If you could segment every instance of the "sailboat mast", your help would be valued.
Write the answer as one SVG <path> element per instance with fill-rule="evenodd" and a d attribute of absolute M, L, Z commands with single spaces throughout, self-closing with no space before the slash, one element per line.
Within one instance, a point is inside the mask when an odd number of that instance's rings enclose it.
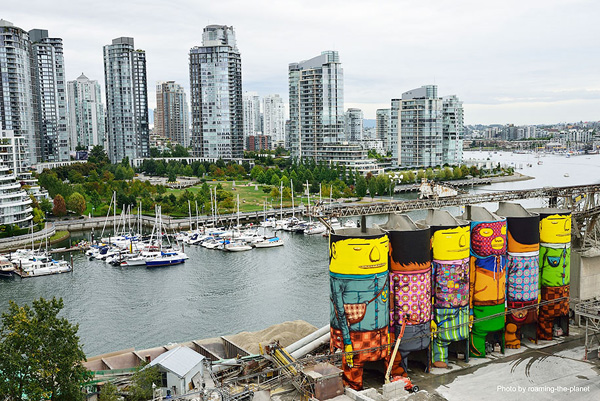
<path fill-rule="evenodd" d="M 282 194 L 283 190 L 282 183 L 280 183 L 280 218 L 282 221 L 283 217 L 283 209 L 282 207 L 283 193 Z"/>
<path fill-rule="evenodd" d="M 291 193 L 292 203 L 292 210 L 293 218 L 295 217 L 295 213 L 294 198 L 294 193 L 293 180 L 290 180 Z"/>
<path fill-rule="evenodd" d="M 188 200 L 188 206 L 189 218 L 190 232 L 193 228 L 192 218 L 191 211 L 191 203 L 189 199 Z"/>

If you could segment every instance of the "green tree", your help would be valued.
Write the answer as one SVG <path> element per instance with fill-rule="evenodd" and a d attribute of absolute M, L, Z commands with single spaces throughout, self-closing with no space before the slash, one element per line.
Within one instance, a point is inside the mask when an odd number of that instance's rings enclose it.
<path fill-rule="evenodd" d="M 370 197 L 375 197 L 377 193 L 377 186 L 376 179 L 377 178 L 373 177 L 369 180 L 368 181 L 368 188 Z"/>
<path fill-rule="evenodd" d="M 152 384 L 160 384 L 161 376 L 157 366 L 150 367 L 144 366 L 140 366 L 136 372 L 132 375 L 131 384 L 129 388 L 129 400 L 134 401 L 145 401 L 153 398 L 153 393 Z"/>
<path fill-rule="evenodd" d="M 428 180 L 433 180 L 434 176 L 434 172 L 432 168 L 427 168 L 426 172 L 426 176 Z"/>
<path fill-rule="evenodd" d="M 109 164 L 110 162 L 107 155 L 102 146 L 98 145 L 97 145 L 93 147 L 88 156 L 88 162 L 90 163 L 94 163 L 100 165 Z"/>
<path fill-rule="evenodd" d="M 403 178 L 407 180 L 410 183 L 414 183 L 416 178 L 414 172 L 411 170 L 409 170 L 404 176 Z"/>
<path fill-rule="evenodd" d="M 80 215 L 86 210 L 86 202 L 84 197 L 78 192 L 75 192 L 69 196 L 67 204 L 68 209 Z"/>
<path fill-rule="evenodd" d="M 55 216 L 60 217 L 65 216 L 67 213 L 67 209 L 66 205 L 65 200 L 62 195 L 59 194 L 54 197 L 53 203 L 54 205 L 52 209 L 52 212 Z"/>
<path fill-rule="evenodd" d="M 270 196 L 275 199 L 275 198 L 279 199 L 280 197 L 280 192 L 278 187 L 273 187 L 270 193 Z"/>
<path fill-rule="evenodd" d="M 62 299 L 45 300 L 41 298 L 33 301 L 33 307 L 19 306 L 14 301 L 9 301 L 9 310 L 2 314 L 0 332 L 0 371 L 2 375 L 0 382 L 0 394 L 6 395 L 11 400 L 84 400 L 85 396 L 81 391 L 82 385 L 91 378 L 91 373 L 81 364 L 86 359 L 77 335 L 78 325 L 72 325 L 64 318 L 57 317 L 63 306 Z"/>
<path fill-rule="evenodd" d="M 357 180 L 355 189 L 357 197 L 362 197 L 366 196 L 367 190 L 367 182 L 364 176 L 360 175 Z"/>
<path fill-rule="evenodd" d="M 172 170 L 168 171 L 168 182 L 176 182 L 177 180 L 177 175 L 175 171 L 171 169 Z"/>
<path fill-rule="evenodd" d="M 99 401 L 117 401 L 120 399 L 117 387 L 112 383 L 111 382 L 107 382 L 107 383 L 103 385 L 98 398 Z"/>
<path fill-rule="evenodd" d="M 42 211 L 46 213 L 50 213 L 52 210 L 52 203 L 46 198 L 42 198 L 42 200 L 38 203 L 40 203 L 40 207 Z"/>

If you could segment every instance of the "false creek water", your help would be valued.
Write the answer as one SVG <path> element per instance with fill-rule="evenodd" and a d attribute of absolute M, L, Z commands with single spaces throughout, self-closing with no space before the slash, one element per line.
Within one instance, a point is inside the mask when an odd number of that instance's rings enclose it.
<path fill-rule="evenodd" d="M 72 322 L 79 324 L 79 332 L 86 354 L 93 355 L 133 347 L 139 349 L 177 342 L 262 329 L 270 325 L 289 320 L 302 319 L 320 327 L 329 321 L 329 292 L 327 239 L 320 236 L 310 237 L 282 233 L 286 246 L 272 249 L 257 249 L 243 253 L 225 253 L 192 246 L 185 248 L 190 258 L 184 265 L 152 270 L 143 268 L 121 269 L 96 261 L 89 261 L 81 254 L 74 254 L 75 271 L 68 274 L 27 279 L 0 280 L 0 312 L 7 311 L 9 299 L 21 304 L 28 303 L 39 297 L 63 297 L 65 306 L 62 314 Z M 523 174 L 534 176 L 534 180 L 501 183 L 475 188 L 471 191 L 492 191 L 600 183 L 600 155 L 566 157 L 549 155 L 538 159 L 532 154 L 512 154 L 508 152 L 466 152 L 465 157 L 513 165 Z M 545 206 L 542 200 L 527 200 L 522 205 L 529 207 Z M 368 217 L 368 224 L 385 222 L 385 216 Z M 425 212 L 415 212 L 410 215 L 415 219 L 424 218 Z M 396 199 L 415 198 L 415 193 L 396 197 Z M 451 208 L 452 213 L 460 213 L 459 208 Z M 489 208 L 494 211 L 498 205 L 490 204 Z"/>

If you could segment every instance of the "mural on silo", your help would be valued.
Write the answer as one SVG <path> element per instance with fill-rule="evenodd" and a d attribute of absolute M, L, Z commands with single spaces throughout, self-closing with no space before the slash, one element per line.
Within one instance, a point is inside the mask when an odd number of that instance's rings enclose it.
<path fill-rule="evenodd" d="M 388 355 L 389 299 L 388 250 L 388 236 L 380 229 L 356 229 L 350 228 L 339 230 L 330 236 L 329 250 L 330 284 L 330 317 L 331 335 L 330 348 L 332 353 L 336 348 L 345 352 L 343 359 L 343 377 L 345 384 L 356 390 L 363 389 L 363 367 L 365 362 L 385 359 Z M 369 348 L 367 352 L 360 352 Z"/>
<path fill-rule="evenodd" d="M 427 217 L 422 223 L 430 225 L 432 250 L 433 302 L 433 319 L 432 326 L 434 334 L 432 348 L 432 367 L 443 368 L 447 367 L 448 359 L 448 346 L 455 341 L 467 340 L 469 336 L 469 262 L 470 228 L 469 223 L 455 218 L 446 211 L 430 210 Z"/>
<path fill-rule="evenodd" d="M 527 211 L 520 204 L 501 202 L 497 214 L 507 218 L 507 306 L 510 313 L 506 314 L 505 345 L 509 348 L 520 348 L 521 342 L 521 329 L 525 324 L 536 323 L 538 318 L 537 308 L 539 295 L 539 214 Z"/>
<path fill-rule="evenodd" d="M 464 218 L 471 221 L 470 289 L 470 304 L 472 308 L 473 321 L 470 344 L 470 357 L 486 357 L 485 345 L 486 341 L 486 336 L 490 333 L 504 330 L 505 320 L 506 260 L 507 232 L 506 219 L 498 216 L 481 207 L 473 206 L 467 206 Z"/>
<path fill-rule="evenodd" d="M 431 336 L 430 328 L 432 315 L 430 234 L 428 226 L 414 223 L 407 215 L 389 215 L 387 223 L 381 227 L 387 231 L 390 242 L 389 252 L 390 286 L 390 329 L 392 342 L 396 341 L 404 326 L 404 331 L 395 360 L 387 363 L 392 363 L 392 376 L 406 376 L 408 354 L 413 352 L 429 348 Z"/>
<path fill-rule="evenodd" d="M 538 321 L 537 338 L 543 340 L 551 340 L 553 336 L 568 335 L 568 324 L 563 328 L 555 324 L 557 318 L 568 315 L 569 309 L 571 235 L 571 211 L 560 209 L 532 209 L 531 211 L 540 213 L 540 251 L 539 255 L 540 271 L 540 290 L 541 294 Z"/>

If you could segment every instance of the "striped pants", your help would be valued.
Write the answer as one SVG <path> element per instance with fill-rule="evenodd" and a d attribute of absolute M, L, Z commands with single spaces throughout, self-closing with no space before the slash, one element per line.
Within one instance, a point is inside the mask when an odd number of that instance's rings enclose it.
<path fill-rule="evenodd" d="M 463 340 L 467 339 L 469 335 L 469 317 L 468 306 L 460 308 L 440 308 L 434 309 L 434 320 L 437 326 L 437 332 L 434 337 L 432 346 L 433 362 L 448 362 L 448 348 L 451 342 Z"/>

